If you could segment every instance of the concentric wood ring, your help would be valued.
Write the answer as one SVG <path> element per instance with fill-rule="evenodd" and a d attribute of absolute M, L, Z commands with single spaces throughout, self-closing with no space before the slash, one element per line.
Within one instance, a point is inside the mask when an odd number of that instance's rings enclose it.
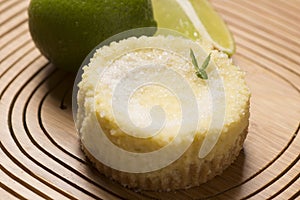
<path fill-rule="evenodd" d="M 28 32 L 27 15 L 28 0 L 0 0 L 0 136 L 1 140 L 0 183 L 0 197 L 4 199 L 52 199 L 211 199 L 247 199 L 252 197 L 256 199 L 299 199 L 300 177 L 300 50 L 300 1 L 266 0 L 234 0 L 228 1 L 212 0 L 213 5 L 226 21 L 233 33 L 237 44 L 237 52 L 233 58 L 236 63 L 247 72 L 247 79 L 252 92 L 249 134 L 242 151 L 236 162 L 221 175 L 200 187 L 187 190 L 165 193 L 131 191 L 97 173 L 89 164 L 81 152 L 79 140 L 72 119 L 71 96 L 75 74 L 58 70 L 41 55 L 34 45 Z"/>

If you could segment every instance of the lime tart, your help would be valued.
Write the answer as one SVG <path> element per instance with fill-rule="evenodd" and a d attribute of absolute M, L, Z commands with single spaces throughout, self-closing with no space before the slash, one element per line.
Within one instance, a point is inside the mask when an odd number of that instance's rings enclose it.
<path fill-rule="evenodd" d="M 131 37 L 117 42 L 113 42 L 96 50 L 89 63 L 83 67 L 83 73 L 78 85 L 76 126 L 79 132 L 83 151 L 89 159 L 100 172 L 127 187 L 145 190 L 166 191 L 178 189 L 184 189 L 200 185 L 218 175 L 232 163 L 238 155 L 246 138 L 249 121 L 249 112 L 250 92 L 245 81 L 245 73 L 235 66 L 227 55 L 210 47 L 181 37 L 173 36 L 157 36 L 149 37 Z"/>

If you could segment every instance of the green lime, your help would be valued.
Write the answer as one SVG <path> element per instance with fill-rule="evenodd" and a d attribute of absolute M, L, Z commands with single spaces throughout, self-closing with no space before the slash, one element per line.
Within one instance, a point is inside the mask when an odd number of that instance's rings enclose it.
<path fill-rule="evenodd" d="M 188 37 L 192 39 L 204 39 L 210 41 L 214 46 L 214 47 L 231 55 L 235 52 L 235 43 L 233 38 L 227 26 L 223 20 L 213 8 L 210 3 L 206 0 L 152 0 L 153 9 L 154 17 L 157 22 L 158 28 L 167 28 L 175 30 L 182 33 Z"/>
<path fill-rule="evenodd" d="M 29 18 L 29 27 L 33 40 L 43 55 L 47 57 L 55 66 L 71 71 L 76 71 L 80 66 L 84 59 L 92 49 L 102 41 L 113 35 L 126 30 L 141 27 L 155 27 L 156 23 L 153 18 L 151 2 L 147 0 L 31 0 L 28 10 Z"/>

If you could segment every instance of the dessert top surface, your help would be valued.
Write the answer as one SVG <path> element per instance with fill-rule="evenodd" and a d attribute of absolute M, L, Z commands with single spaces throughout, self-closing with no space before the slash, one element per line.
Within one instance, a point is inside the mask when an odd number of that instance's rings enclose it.
<path fill-rule="evenodd" d="M 90 98 L 92 106 L 85 107 L 85 112 L 95 111 L 99 119 L 104 119 L 105 123 L 112 122 L 111 134 L 115 136 L 123 132 L 136 137 L 145 138 L 156 135 L 161 139 L 170 140 L 180 129 L 183 122 L 187 133 L 196 129 L 198 134 L 204 134 L 208 128 L 223 128 L 211 122 L 217 118 L 223 118 L 218 120 L 223 122 L 225 128 L 231 124 L 239 121 L 241 115 L 245 114 L 250 93 L 244 79 L 245 74 L 238 67 L 233 65 L 231 59 L 228 59 L 227 55 L 216 51 L 212 51 L 212 59 L 207 69 L 209 80 L 204 80 L 197 77 L 189 53 L 192 48 L 200 65 L 208 55 L 204 50 L 193 42 L 182 38 L 158 36 L 160 37 L 151 37 L 131 38 L 103 47 L 96 52 L 89 65 L 84 68 L 83 80 L 80 84 L 80 92 L 86 98 Z"/>

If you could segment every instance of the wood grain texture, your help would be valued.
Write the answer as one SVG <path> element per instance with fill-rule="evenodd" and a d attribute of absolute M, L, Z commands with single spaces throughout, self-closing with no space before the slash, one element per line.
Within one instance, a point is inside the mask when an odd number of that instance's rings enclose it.
<path fill-rule="evenodd" d="M 247 72 L 247 80 L 252 92 L 250 126 L 248 135 L 243 150 L 234 164 L 221 175 L 198 188 L 167 193 L 131 191 L 97 173 L 88 163 L 80 149 L 80 143 L 73 123 L 71 101 L 74 74 L 58 70 L 41 55 L 34 45 L 28 32 L 27 13 L 28 0 L 0 0 L 0 136 L 1 140 L 0 163 L 0 195 L 1 199 L 101 199 L 269 199 L 299 199 L 300 177 L 300 137 L 299 133 L 300 109 L 300 0 L 255 0 L 251 1 L 243 0 L 212 0 L 213 5 L 222 16 L 233 33 L 237 44 L 237 51 L 233 58 L 235 63 Z"/>

